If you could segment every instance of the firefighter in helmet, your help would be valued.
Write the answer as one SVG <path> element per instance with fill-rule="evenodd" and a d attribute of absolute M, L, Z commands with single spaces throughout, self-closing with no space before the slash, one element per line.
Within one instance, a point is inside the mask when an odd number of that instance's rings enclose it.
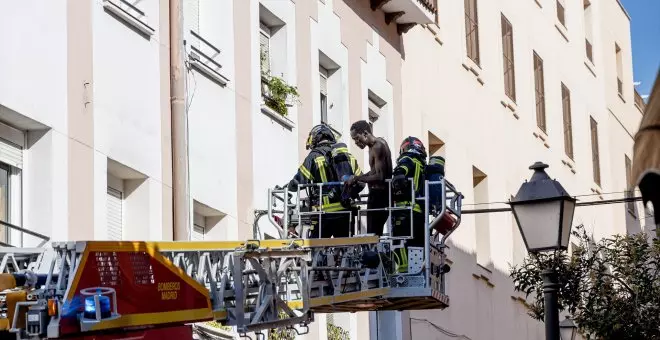
<path fill-rule="evenodd" d="M 393 236 L 413 236 L 412 239 L 405 240 L 405 247 L 401 248 L 398 257 L 398 272 L 407 272 L 408 263 L 407 259 L 408 255 L 407 247 L 424 247 L 424 224 L 423 205 L 416 199 L 424 197 L 425 172 L 427 153 L 422 141 L 415 137 L 408 137 L 400 144 L 399 156 L 393 170 L 392 189 L 393 202 L 396 207 L 412 207 L 413 213 L 411 218 L 410 210 L 397 210 L 392 213 L 392 232 Z M 411 222 L 413 235 L 411 235 Z"/>
<path fill-rule="evenodd" d="M 349 237 L 350 215 L 342 201 L 342 186 L 338 184 L 332 185 L 324 185 L 321 190 L 318 186 L 307 187 L 306 191 L 313 211 L 324 211 L 320 214 L 322 224 L 319 229 L 319 214 L 312 214 L 311 223 L 308 238 Z M 300 166 L 296 174 L 289 184 L 289 190 L 296 191 L 299 184 L 338 183 L 339 181 L 331 163 L 332 148 L 336 143 L 335 133 L 326 124 L 321 124 L 312 128 L 306 142 L 306 149 L 310 150 L 304 161 Z"/>

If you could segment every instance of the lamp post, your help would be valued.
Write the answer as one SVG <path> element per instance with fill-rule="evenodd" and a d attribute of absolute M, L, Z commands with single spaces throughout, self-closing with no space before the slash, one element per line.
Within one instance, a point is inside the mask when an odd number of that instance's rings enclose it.
<path fill-rule="evenodd" d="M 559 324 L 561 336 L 561 340 L 574 340 L 576 339 L 577 331 L 577 327 L 573 320 L 568 316 L 566 316 L 566 318 L 562 321 Z"/>
<path fill-rule="evenodd" d="M 528 168 L 535 171 L 530 180 L 523 183 L 515 197 L 509 202 L 527 249 L 531 253 L 537 253 L 545 251 L 566 250 L 568 246 L 576 199 L 568 194 L 559 182 L 550 178 L 545 170 L 549 166 L 541 162 L 537 162 Z M 558 300 L 557 293 L 560 286 L 555 268 L 545 268 L 542 272 L 543 281 L 545 316 L 546 340 L 560 340 Z"/>

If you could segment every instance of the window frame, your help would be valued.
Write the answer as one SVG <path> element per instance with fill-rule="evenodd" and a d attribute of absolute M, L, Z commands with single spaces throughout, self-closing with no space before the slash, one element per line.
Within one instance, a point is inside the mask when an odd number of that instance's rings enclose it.
<path fill-rule="evenodd" d="M 544 75 L 544 64 L 543 60 L 536 51 L 533 51 L 534 82 L 535 84 L 535 95 L 536 113 L 537 127 L 542 131 L 547 134 L 547 121 L 546 112 L 545 89 L 544 84 L 545 80 Z"/>
<path fill-rule="evenodd" d="M 564 138 L 564 150 L 566 155 L 570 160 L 574 161 L 574 150 L 572 130 L 572 117 L 571 108 L 570 91 L 566 85 L 562 81 L 561 85 L 562 93 L 562 110 L 563 116 Z"/>
<path fill-rule="evenodd" d="M 592 166 L 593 180 L 600 188 L 601 184 L 601 178 L 600 159 L 599 148 L 598 129 L 598 125 L 595 119 L 590 115 L 590 131 L 592 155 Z"/>
<path fill-rule="evenodd" d="M 260 31 L 259 29 L 260 37 L 260 50 L 259 48 L 260 56 L 260 64 L 261 72 L 266 74 L 270 74 L 272 64 L 271 59 L 271 46 L 272 32 L 269 26 L 268 26 L 262 21 L 260 21 Z M 266 61 L 265 59 L 266 68 L 264 68 L 264 60 L 262 60 L 263 48 L 264 45 L 261 42 L 261 37 L 265 37 L 267 42 L 266 49 Z"/>
<path fill-rule="evenodd" d="M 321 65 L 319 65 L 319 75 L 320 85 L 319 83 L 320 104 L 321 122 L 330 125 L 328 114 L 328 87 L 329 71 Z M 325 81 L 325 87 L 321 85 Z"/>
<path fill-rule="evenodd" d="M 479 36 L 479 24 L 477 0 L 464 0 L 465 24 L 466 53 L 467 57 L 473 61 L 477 66 L 481 67 Z"/>
<path fill-rule="evenodd" d="M 564 2 L 561 0 L 556 0 L 556 17 L 559 23 L 565 28 L 566 28 L 566 10 Z"/>
<path fill-rule="evenodd" d="M 501 24 L 503 68 L 504 88 L 505 95 L 514 102 L 516 102 L 516 93 L 515 70 L 515 64 L 513 32 L 513 28 L 511 23 L 502 12 L 501 17 Z"/>

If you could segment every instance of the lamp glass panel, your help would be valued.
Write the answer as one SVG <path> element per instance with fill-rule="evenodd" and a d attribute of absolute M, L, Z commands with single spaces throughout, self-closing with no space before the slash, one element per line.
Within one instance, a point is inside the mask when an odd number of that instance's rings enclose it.
<path fill-rule="evenodd" d="M 575 328 L 573 327 L 560 327 L 560 332 L 561 340 L 574 340 L 575 338 Z"/>
<path fill-rule="evenodd" d="M 558 245 L 560 229 L 560 208 L 563 201 L 547 201 L 543 202 L 535 202 L 519 204 L 513 206 L 522 233 L 527 243 L 529 250 L 533 250 L 542 248 L 557 247 Z"/>
<path fill-rule="evenodd" d="M 562 236 L 561 243 L 562 247 L 567 248 L 570 238 L 570 232 L 572 225 L 573 216 L 575 208 L 575 202 L 569 201 L 563 201 L 563 219 L 561 229 L 562 227 Z"/>

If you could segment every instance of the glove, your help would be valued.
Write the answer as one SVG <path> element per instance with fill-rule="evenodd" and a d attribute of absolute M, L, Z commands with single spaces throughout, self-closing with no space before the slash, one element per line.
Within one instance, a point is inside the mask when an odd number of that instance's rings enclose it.
<path fill-rule="evenodd" d="M 298 189 L 299 182 L 295 179 L 292 179 L 288 184 L 288 190 L 291 191 L 297 191 Z"/>

